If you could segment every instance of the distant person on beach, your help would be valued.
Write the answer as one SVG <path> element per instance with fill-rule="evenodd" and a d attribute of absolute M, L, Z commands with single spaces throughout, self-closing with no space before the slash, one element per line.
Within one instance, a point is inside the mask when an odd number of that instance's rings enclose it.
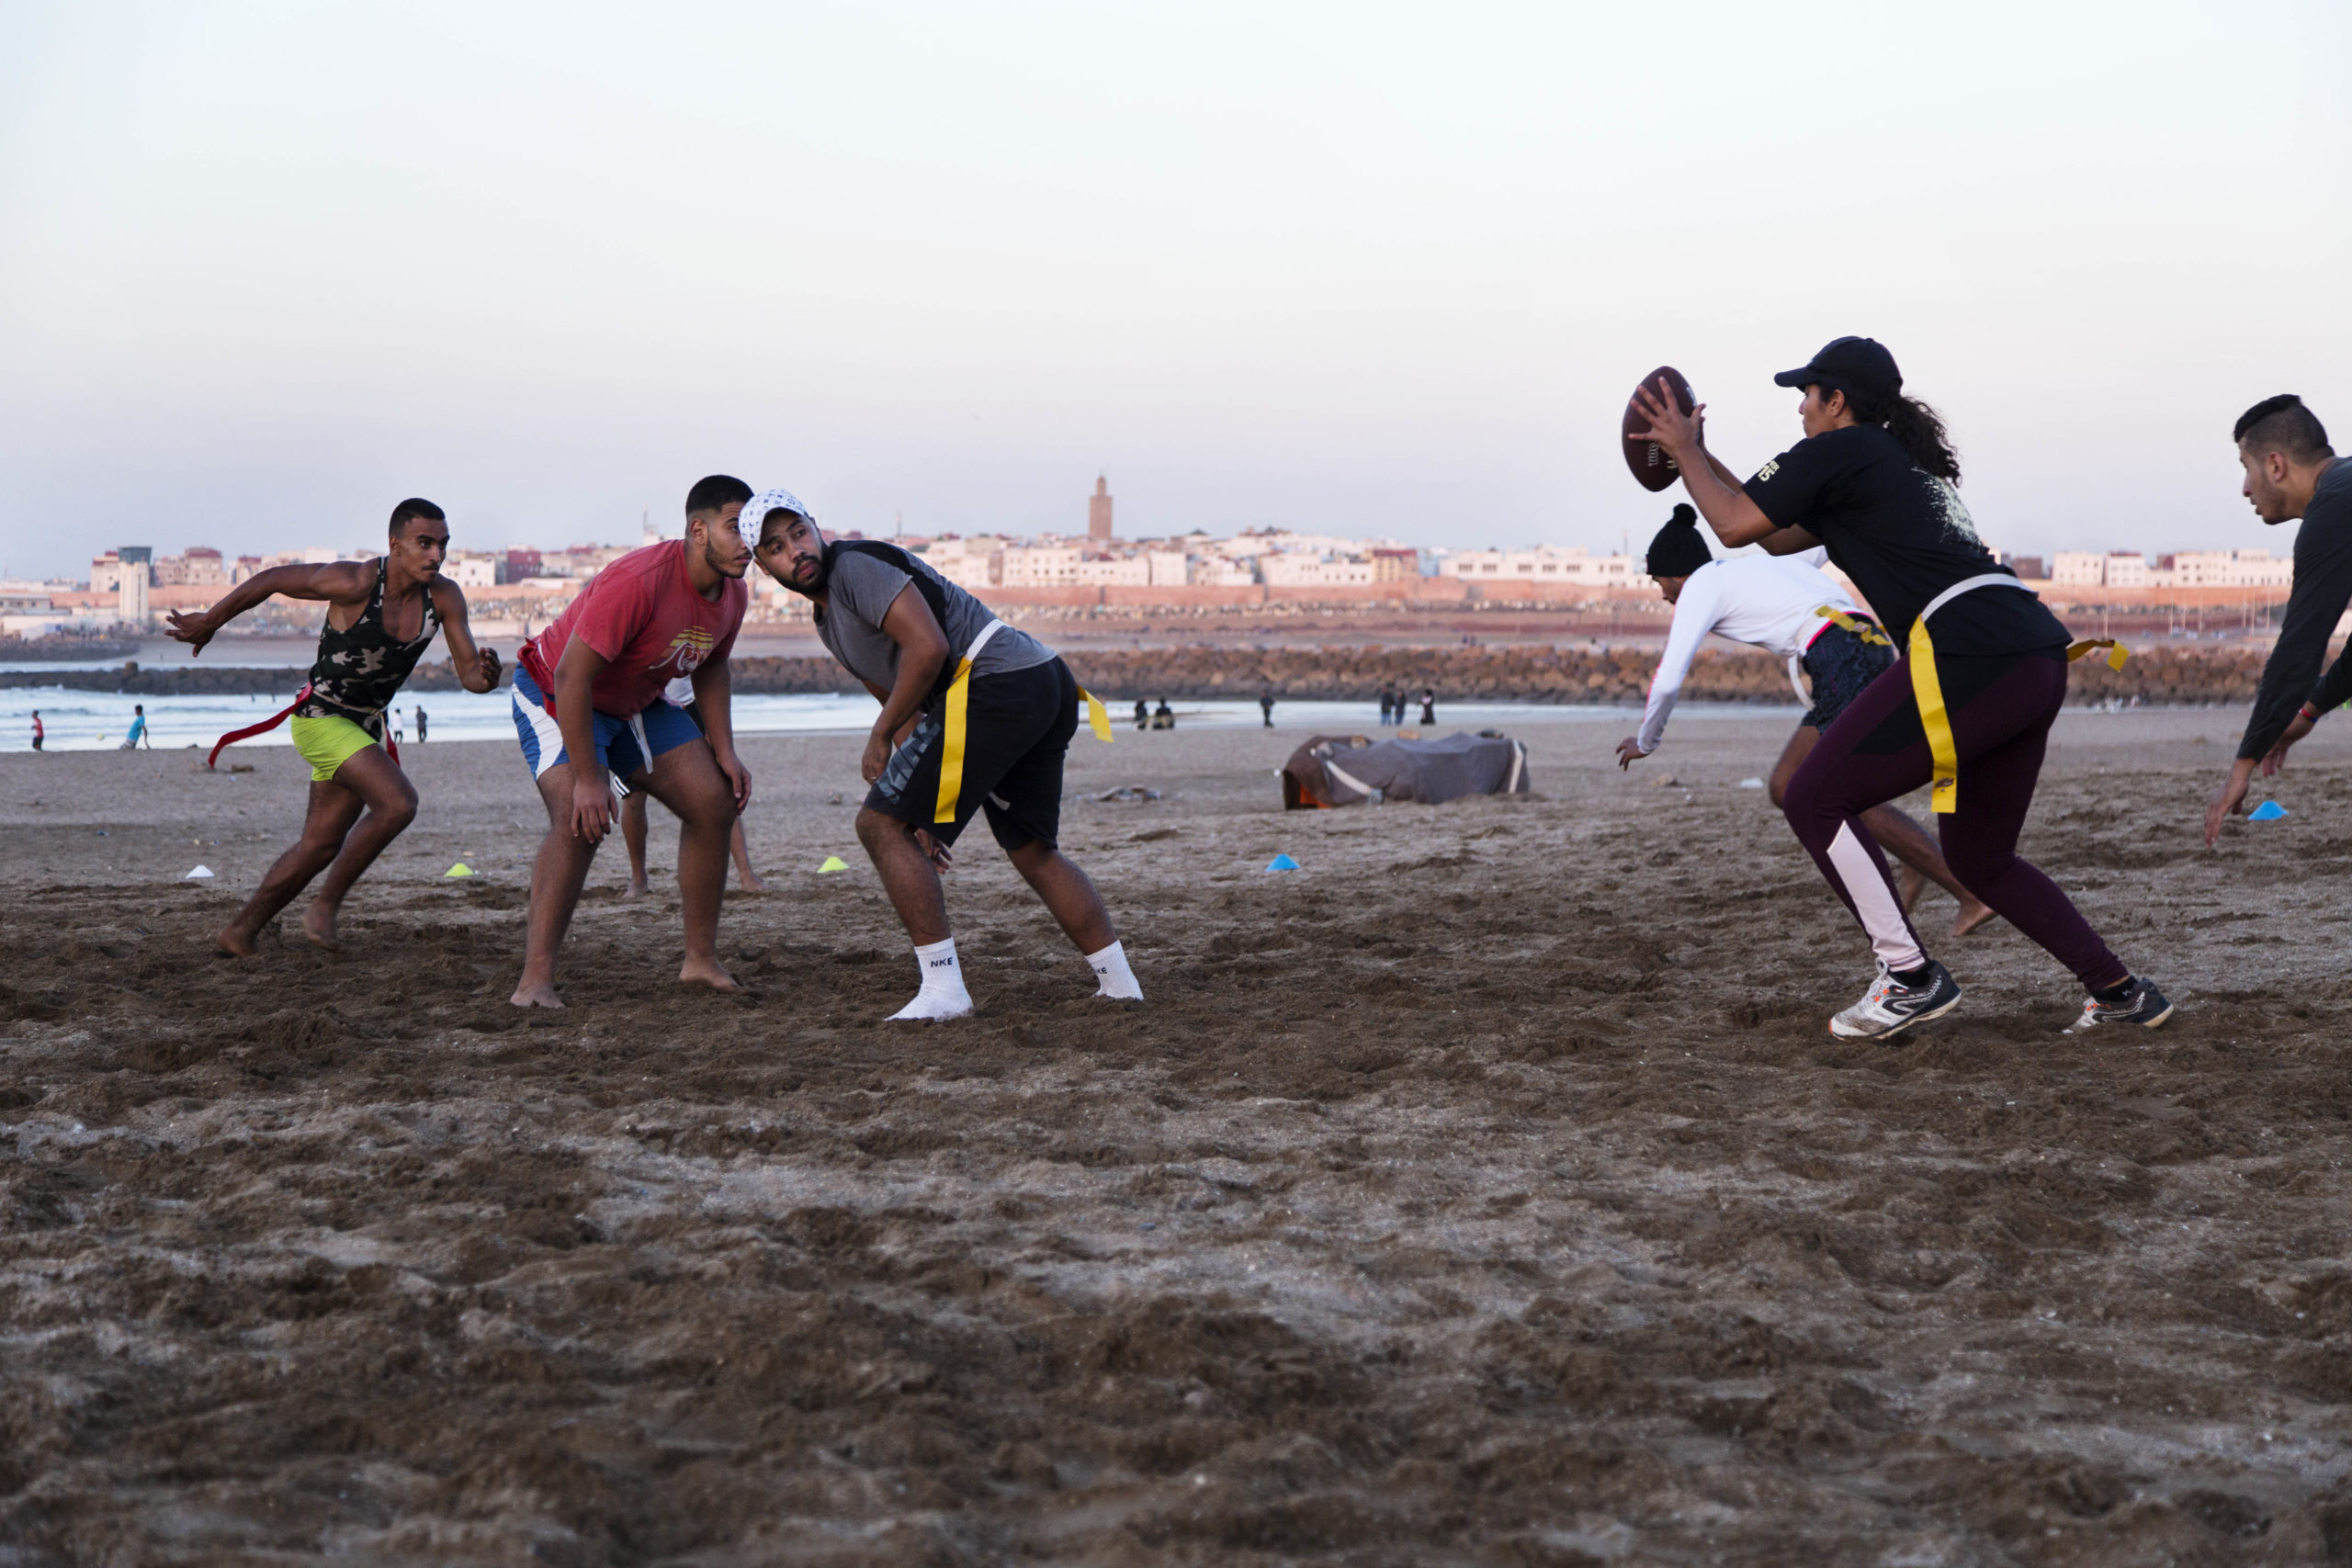
<path fill-rule="evenodd" d="M 425 743 L 427 737 L 427 716 L 426 711 L 420 705 L 414 709 L 416 728 L 416 738 L 419 744 Z"/>
<path fill-rule="evenodd" d="M 1272 728 L 1272 716 L 1276 701 L 1271 685 L 1262 686 L 1259 700 L 1264 728 Z"/>
<path fill-rule="evenodd" d="M 440 571 L 450 536 L 444 513 L 427 500 L 403 500 L 391 513 L 386 554 L 369 560 L 281 566 L 257 572 L 201 615 L 172 612 L 169 635 L 198 652 L 230 620 L 277 595 L 327 603 L 314 664 L 288 720 L 290 739 L 312 773 L 302 839 L 277 858 L 249 901 L 215 938 L 223 953 L 251 956 L 261 929 L 323 870 L 327 877 L 302 919 L 305 939 L 332 952 L 340 949 L 336 920 L 344 899 L 359 876 L 413 818 L 418 797 L 406 774 L 383 749 L 386 708 L 439 630 L 445 634 L 453 665 L 466 689 L 483 694 L 495 688 L 501 670 L 496 652 L 475 647 L 461 591 Z"/>
<path fill-rule="evenodd" d="M 1384 684 L 1378 694 L 1379 707 L 1379 725 L 1385 728 L 1389 725 L 1394 710 L 1396 694 L 1393 683 Z"/>
<path fill-rule="evenodd" d="M 1140 731 L 1148 728 L 1150 717 L 1148 701 L 1140 697 L 1136 700 L 1134 707 L 1135 728 Z"/>
<path fill-rule="evenodd" d="M 1164 696 L 1153 711 L 1151 724 L 1153 729 L 1172 729 L 1175 726 L 1175 716 Z"/>
<path fill-rule="evenodd" d="M 829 651 L 884 705 L 865 745 L 860 772 L 871 787 L 856 817 L 856 830 L 915 949 L 920 991 L 893 1019 L 934 1021 L 969 1015 L 973 1009 L 948 922 L 939 873 L 952 866 L 952 845 L 975 815 L 985 810 L 993 837 L 1091 967 L 1102 998 L 1140 1001 L 1140 989 L 1108 913 L 1090 878 L 1057 848 L 1066 754 L 1084 704 L 1099 739 L 1110 737 L 1108 716 L 1080 687 L 1053 649 L 996 618 L 983 604 L 915 556 L 882 541 L 828 541 L 808 511 L 787 491 L 768 490 L 752 502 L 760 565 L 777 583 L 812 601 L 817 632 Z"/>
<path fill-rule="evenodd" d="M 1434 711 L 1435 694 L 1433 689 L 1425 687 L 1420 696 L 1420 710 L 1419 722 L 1425 726 L 1432 726 L 1437 722 Z"/>
<path fill-rule="evenodd" d="M 32 734 L 31 739 L 32 750 L 39 751 L 43 750 L 45 736 L 45 728 L 39 710 L 32 710 L 31 716 Z"/>
<path fill-rule="evenodd" d="M 622 896 L 625 900 L 641 898 L 650 894 L 646 858 L 649 828 L 643 791 L 632 791 L 622 802 L 621 829 L 630 867 L 630 883 Z M 747 893 L 764 893 L 769 887 L 751 865 L 742 815 L 738 812 L 730 832 L 730 852 L 740 883 Z M 684 710 L 700 727 L 691 679 L 680 676 L 665 688 L 662 700 Z"/>
<path fill-rule="evenodd" d="M 534 864 L 522 978 L 510 1000 L 518 1007 L 562 1007 L 554 983 L 560 948 L 597 849 L 631 790 L 645 789 L 681 818 L 678 867 L 685 948 L 679 981 L 739 990 L 716 950 L 732 821 L 748 801 L 751 779 L 732 747 L 729 658 L 747 604 L 751 544 L 739 524 L 751 488 L 729 475 L 697 480 L 686 496 L 684 536 L 642 547 L 604 567 L 554 621 L 518 652 L 512 705 L 523 755 L 548 813 L 548 828 Z M 680 675 L 690 680 L 701 722 L 661 699 L 666 685 Z"/>
<path fill-rule="evenodd" d="M 138 749 L 143 741 L 148 749 L 152 750 L 152 740 L 148 739 L 148 726 L 143 712 L 143 705 L 134 704 L 134 715 L 125 741 L 120 744 L 119 750 L 129 750 Z"/>
<path fill-rule="evenodd" d="M 2212 848 L 2228 816 L 2245 811 L 2245 798 L 2256 768 L 2267 777 L 2283 769 L 2290 750 L 2310 733 L 2323 716 L 2352 697 L 2352 657 L 2341 657 L 2322 675 L 2328 641 L 2352 599 L 2352 468 L 2334 454 L 2323 424 L 2296 396 L 2284 394 L 2256 403 L 2237 420 L 2234 434 L 2245 479 L 2241 491 L 2267 525 L 2302 518 L 2293 547 L 2292 586 L 2279 634 L 2266 665 L 2233 765 L 2209 803 L 2203 836 Z"/>
<path fill-rule="evenodd" d="M 1767 782 L 1770 801 L 1780 808 L 1789 779 L 1840 713 L 1895 661 L 1893 642 L 1839 585 L 1819 570 L 1819 550 L 1783 557 L 1758 555 L 1716 560 L 1699 529 L 1696 509 L 1679 502 L 1648 547 L 1645 568 L 1674 611 L 1668 642 L 1656 670 L 1640 730 L 1617 743 L 1621 770 L 1656 751 L 1691 663 L 1702 641 L 1711 634 L 1801 662 L 1811 682 L 1811 705 L 1786 744 Z M 1905 908 L 1911 907 L 1923 877 L 1950 891 L 1961 906 L 1951 932 L 1962 936 L 1994 917 L 1994 911 L 1959 884 L 1927 830 L 1892 804 L 1881 804 L 1861 814 L 1875 839 L 1906 864 Z"/>
<path fill-rule="evenodd" d="M 1800 390 L 1801 440 L 1742 481 L 1706 450 L 1702 404 L 1685 413 L 1660 383 L 1635 393 L 1648 429 L 1626 436 L 1656 442 L 1675 463 L 1690 499 L 1726 547 L 1758 544 L 1774 557 L 1826 547 L 1905 653 L 1832 722 L 1787 782 L 1783 807 L 1792 829 L 1865 932 L 1878 971 L 1861 998 L 1828 1021 L 1836 1037 L 1885 1041 L 1954 1008 L 1962 990 L 1920 942 L 1863 814 L 1924 785 L 1932 785 L 1942 853 L 1962 884 L 2071 971 L 2089 996 L 2070 1031 L 2162 1024 L 2176 1010 L 2156 987 L 2117 957 L 2055 882 L 2015 852 L 2068 682 L 2069 633 L 2053 614 L 1986 551 L 1957 491 L 1961 465 L 1939 414 L 1907 394 L 1894 355 L 1875 340 L 1848 335 L 1823 346 L 1805 366 L 1775 376 L 1776 385 Z"/>

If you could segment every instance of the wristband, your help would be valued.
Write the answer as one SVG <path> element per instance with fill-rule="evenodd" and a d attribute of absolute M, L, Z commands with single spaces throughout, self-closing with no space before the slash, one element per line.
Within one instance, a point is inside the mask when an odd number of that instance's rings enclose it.
<path fill-rule="evenodd" d="M 2323 713 L 2308 701 L 2301 705 L 2298 716 L 2308 721 L 2315 723 L 2323 716 Z"/>

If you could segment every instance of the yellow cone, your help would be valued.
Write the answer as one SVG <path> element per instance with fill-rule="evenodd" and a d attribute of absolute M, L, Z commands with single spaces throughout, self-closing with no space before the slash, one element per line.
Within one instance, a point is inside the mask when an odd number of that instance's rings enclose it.
<path fill-rule="evenodd" d="M 848 863 L 838 856 L 828 856 L 818 869 L 820 874 L 850 870 Z"/>
<path fill-rule="evenodd" d="M 471 877 L 477 874 L 470 867 L 462 862 L 454 864 L 444 875 L 448 878 L 461 878 Z"/>

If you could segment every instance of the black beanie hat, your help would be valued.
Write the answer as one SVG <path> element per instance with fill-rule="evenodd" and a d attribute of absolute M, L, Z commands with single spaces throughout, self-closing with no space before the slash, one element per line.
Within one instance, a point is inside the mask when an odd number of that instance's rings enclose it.
<path fill-rule="evenodd" d="M 1677 503 L 1668 522 L 1663 526 L 1648 547 L 1645 570 L 1654 577 L 1686 577 L 1714 559 L 1697 526 L 1698 514 L 1689 503 Z"/>

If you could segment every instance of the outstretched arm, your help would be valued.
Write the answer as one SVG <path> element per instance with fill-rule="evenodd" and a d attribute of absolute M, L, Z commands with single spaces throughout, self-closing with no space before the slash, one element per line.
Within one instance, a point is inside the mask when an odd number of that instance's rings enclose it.
<path fill-rule="evenodd" d="M 466 690 L 480 694 L 495 690 L 502 671 L 499 657 L 494 649 L 477 647 L 471 634 L 466 601 L 458 584 L 445 578 L 437 578 L 431 586 L 435 608 L 441 620 L 453 669 Z"/>
<path fill-rule="evenodd" d="M 168 612 L 167 636 L 188 644 L 196 654 L 230 621 L 274 595 L 364 605 L 372 592 L 374 578 L 365 563 L 348 562 L 289 565 L 259 571 L 202 613 Z"/>
<path fill-rule="evenodd" d="M 1617 750 L 1621 769 L 1656 750 L 1690 667 L 1702 641 L 1721 617 L 1715 583 L 1720 572 L 1704 569 L 1688 578 L 1676 605 L 1667 644 L 1661 655 L 1647 698 L 1644 718 L 1637 734 L 1620 742 Z"/>
<path fill-rule="evenodd" d="M 2283 761 L 2284 750 L 2311 728 L 2300 718 L 2300 708 L 2313 695 L 2332 694 L 2336 688 L 2332 679 L 2319 680 L 2331 633 L 2352 599 L 2352 539 L 2343 528 L 2316 527 L 2307 515 L 2294 546 L 2294 582 L 2278 639 L 2267 660 L 2233 766 L 2208 803 L 2204 841 L 2212 848 L 2227 818 L 2245 810 L 2245 798 L 2257 768 L 2267 760 Z"/>

